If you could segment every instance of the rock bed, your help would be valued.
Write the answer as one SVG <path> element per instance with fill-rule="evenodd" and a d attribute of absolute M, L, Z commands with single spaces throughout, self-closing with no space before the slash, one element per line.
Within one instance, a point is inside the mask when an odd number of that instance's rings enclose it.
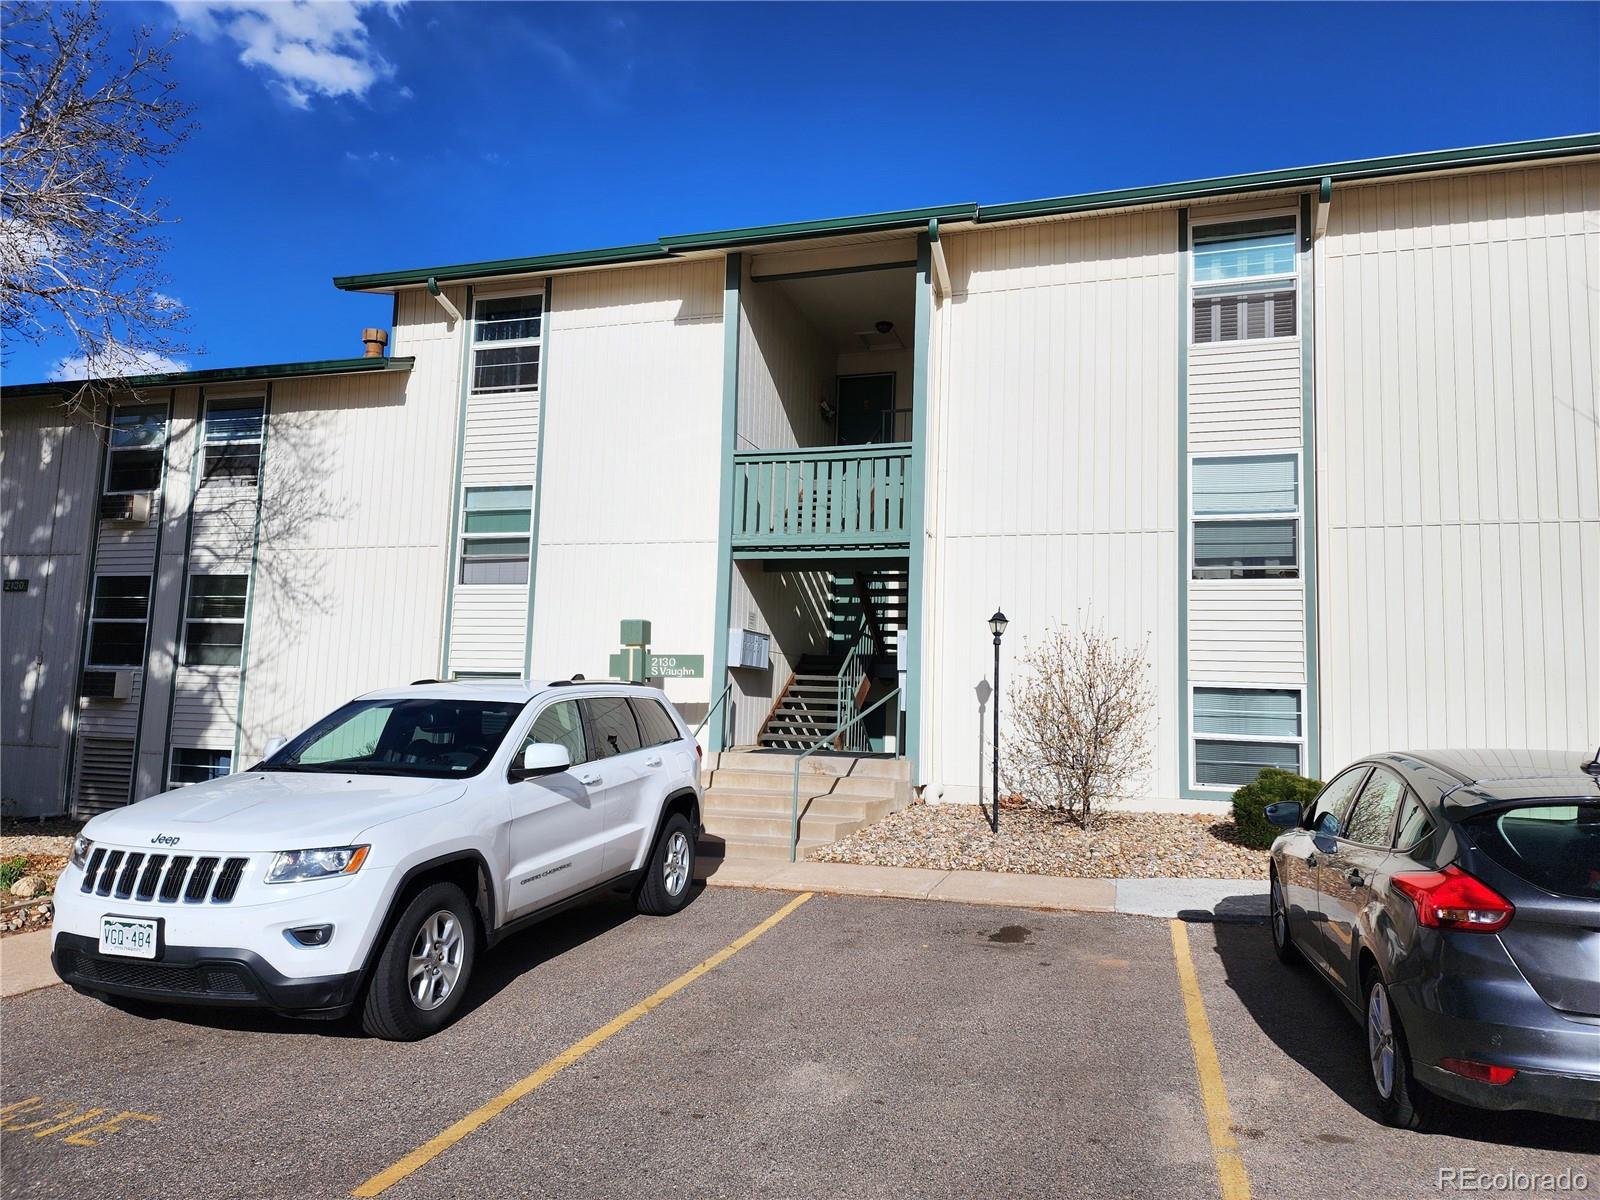
<path fill-rule="evenodd" d="M 23 875 L 5 891 L 0 891 L 0 936 L 47 928 L 53 916 L 51 898 L 57 877 L 65 867 L 74 837 L 82 822 L 65 819 L 52 819 L 44 821 L 7 820 L 0 835 L 0 862 L 20 856 L 27 860 Z"/>
<path fill-rule="evenodd" d="M 1084 878 L 1138 878 L 1155 877 L 1265 879 L 1268 855 L 1234 841 L 1232 819 L 1201 815 L 1135 812 L 1107 812 L 1087 831 L 1068 818 L 1033 808 L 1002 806 L 1000 834 L 991 834 L 986 814 L 973 805 L 915 804 L 808 856 L 814 861 L 951 870 L 977 870 Z"/>

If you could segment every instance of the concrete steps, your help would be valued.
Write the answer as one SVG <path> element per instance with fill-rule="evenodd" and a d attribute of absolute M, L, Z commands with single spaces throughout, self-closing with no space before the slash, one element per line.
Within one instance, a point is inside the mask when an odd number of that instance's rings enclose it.
<path fill-rule="evenodd" d="M 788 859 L 792 810 L 795 755 L 775 752 L 731 751 L 712 756 L 706 776 L 703 815 L 706 836 L 702 853 L 734 859 Z M 912 797 L 908 764 L 905 760 L 818 753 L 802 761 L 800 777 L 800 853 L 834 842 L 908 804 Z"/>

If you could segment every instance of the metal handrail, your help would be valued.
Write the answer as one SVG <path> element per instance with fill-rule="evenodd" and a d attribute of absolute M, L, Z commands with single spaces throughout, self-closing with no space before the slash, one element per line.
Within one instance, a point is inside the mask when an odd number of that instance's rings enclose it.
<path fill-rule="evenodd" d="M 697 741 L 701 732 L 706 726 L 717 708 L 725 701 L 734 683 L 730 680 L 717 700 L 708 709 L 701 722 L 694 729 L 691 736 Z"/>
<path fill-rule="evenodd" d="M 830 744 L 841 732 L 859 722 L 883 705 L 900 694 L 898 686 L 847 722 L 842 723 L 827 735 L 796 757 L 793 775 L 791 821 L 790 862 L 796 861 L 797 852 L 799 817 L 798 803 L 801 765 L 805 758 Z"/>
<path fill-rule="evenodd" d="M 863 616 L 854 641 L 840 667 L 836 681 L 836 720 L 844 721 L 855 712 L 859 690 L 869 674 L 876 651 L 875 640 L 867 619 Z M 857 738 L 851 737 L 849 747 L 840 746 L 836 748 L 860 749 Z"/>

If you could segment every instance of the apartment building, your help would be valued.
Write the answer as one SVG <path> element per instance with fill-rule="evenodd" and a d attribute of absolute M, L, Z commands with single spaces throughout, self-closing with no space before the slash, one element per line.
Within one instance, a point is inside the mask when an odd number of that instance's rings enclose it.
<path fill-rule="evenodd" d="M 337 288 L 394 296 L 390 355 L 146 377 L 91 422 L 65 413 L 60 384 L 3 389 L 4 792 L 9 812 L 94 811 L 251 764 L 272 735 L 292 732 L 362 690 L 425 677 L 607 675 L 624 620 L 648 620 L 667 695 L 703 730 L 707 748 L 831 746 L 902 758 L 929 799 L 975 801 L 986 777 L 992 610 L 1008 613 L 1007 659 L 1055 626 L 1094 623 L 1145 653 L 1156 698 L 1146 804 L 1205 809 L 1269 764 L 1316 775 L 1386 745 L 1587 747 L 1600 735 L 1600 136 L 1590 135 L 1249 174 L 1020 203 L 959 205 L 687 235 L 603 250 L 336 277 Z"/>

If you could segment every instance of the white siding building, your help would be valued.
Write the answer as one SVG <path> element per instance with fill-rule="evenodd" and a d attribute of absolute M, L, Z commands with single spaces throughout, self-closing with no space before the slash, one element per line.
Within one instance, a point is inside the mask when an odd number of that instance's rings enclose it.
<path fill-rule="evenodd" d="M 1593 747 L 1600 730 L 1600 137 L 1586 136 L 1279 171 L 1017 204 L 967 205 L 674 237 L 608 250 L 338 278 L 341 289 L 394 294 L 393 355 L 138 380 L 100 427 L 66 417 L 57 385 L 4 389 L 4 794 L 9 812 L 91 811 L 253 762 L 264 746 L 363 690 L 425 677 L 606 675 L 622 619 L 650 620 L 653 650 L 704 660 L 702 671 L 662 681 L 711 749 L 808 746 L 883 699 L 840 746 L 902 759 L 928 799 L 976 801 L 986 781 L 991 610 L 1008 612 L 1007 660 L 1055 626 L 1095 623 L 1145 653 L 1157 702 L 1144 804 L 1205 809 L 1269 764 L 1318 775 L 1386 746 Z M 729 657 L 765 641 L 765 666 Z"/>

